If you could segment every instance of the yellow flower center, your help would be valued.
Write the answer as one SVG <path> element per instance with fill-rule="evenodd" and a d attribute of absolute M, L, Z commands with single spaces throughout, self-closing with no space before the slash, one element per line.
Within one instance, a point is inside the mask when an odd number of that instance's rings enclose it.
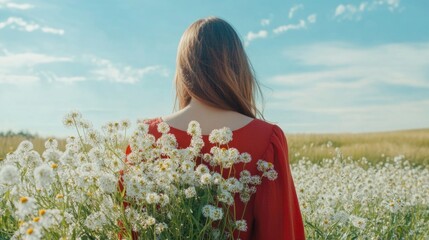
<path fill-rule="evenodd" d="M 22 203 L 26 203 L 28 200 L 28 198 L 26 197 L 21 197 L 19 201 Z"/>
<path fill-rule="evenodd" d="M 40 218 L 41 217 L 34 217 L 33 220 L 35 222 L 39 222 Z"/>
<path fill-rule="evenodd" d="M 58 165 L 54 163 L 50 166 L 54 169 L 55 169 L 59 166 Z"/>
<path fill-rule="evenodd" d="M 31 235 L 34 231 L 34 229 L 32 228 L 30 228 L 25 232 L 29 235 Z"/>
<path fill-rule="evenodd" d="M 57 199 L 61 199 L 65 196 L 62 194 L 57 194 L 56 197 Z"/>
<path fill-rule="evenodd" d="M 42 216 L 46 213 L 46 210 L 45 209 L 41 209 L 40 211 L 39 209 L 39 215 Z"/>

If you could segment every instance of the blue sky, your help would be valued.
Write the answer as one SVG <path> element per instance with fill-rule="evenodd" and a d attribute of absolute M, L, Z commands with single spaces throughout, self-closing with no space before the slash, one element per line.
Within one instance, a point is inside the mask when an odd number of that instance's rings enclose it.
<path fill-rule="evenodd" d="M 429 6 L 427 1 L 374 0 L 350 1 L 264 1 L 223 0 L 211 1 L 148 1 L 138 0 L 106 1 L 0 0 L 0 131 L 13 130 L 25 130 L 42 135 L 66 136 L 75 132 L 62 126 L 63 115 L 76 108 L 97 127 L 111 120 L 130 119 L 133 123 L 139 118 L 156 117 L 173 112 L 175 59 L 179 39 L 186 28 L 197 19 L 209 16 L 218 16 L 232 24 L 242 38 L 258 79 L 262 83 L 265 96 L 264 112 L 266 119 L 279 125 L 287 133 L 308 132 L 366 132 L 429 127 L 429 17 L 426 12 Z"/>

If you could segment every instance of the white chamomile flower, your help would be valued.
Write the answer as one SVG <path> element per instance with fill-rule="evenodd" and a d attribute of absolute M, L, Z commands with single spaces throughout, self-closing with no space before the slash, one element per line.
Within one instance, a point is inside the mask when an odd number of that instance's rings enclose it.
<path fill-rule="evenodd" d="M 162 194 L 161 193 L 159 202 L 162 207 L 166 206 L 169 202 L 170 204 L 170 199 L 168 195 L 166 194 Z"/>
<path fill-rule="evenodd" d="M 277 171 L 273 170 L 275 169 L 271 169 L 263 173 L 263 176 L 267 177 L 269 180 L 274 181 L 276 178 L 277 180 L 278 175 Z"/>
<path fill-rule="evenodd" d="M 106 174 L 102 174 L 98 179 L 98 185 L 102 191 L 103 191 L 106 193 L 114 193 L 117 189 L 117 179 L 114 175 L 105 173 Z"/>
<path fill-rule="evenodd" d="M 49 138 L 46 142 L 45 140 L 45 148 L 50 149 L 57 149 L 58 147 L 58 142 L 57 140 L 53 138 Z"/>
<path fill-rule="evenodd" d="M 54 177 L 54 173 L 52 167 L 48 165 L 44 164 L 35 168 L 34 172 L 34 176 L 36 183 L 36 185 L 40 188 L 47 188 L 53 183 Z"/>
<path fill-rule="evenodd" d="M 0 172 L 0 184 L 10 185 L 14 185 L 19 183 L 20 182 L 20 178 L 18 168 L 12 165 L 5 165 L 1 167 Z"/>
<path fill-rule="evenodd" d="M 120 125 L 122 129 L 128 129 L 131 125 L 131 124 L 130 120 L 126 119 L 120 121 Z"/>
<path fill-rule="evenodd" d="M 244 232 L 248 230 L 246 229 L 248 229 L 246 220 L 237 220 L 235 223 L 236 228 L 238 231 L 242 231 Z"/>
<path fill-rule="evenodd" d="M 33 145 L 30 141 L 26 140 L 25 140 L 23 141 L 19 144 L 19 145 L 17 149 L 18 151 L 27 152 L 28 152 L 33 149 Z"/>
<path fill-rule="evenodd" d="M 164 122 L 161 122 L 157 124 L 157 128 L 158 132 L 162 133 L 163 134 L 167 134 L 170 130 L 170 128 L 168 124 Z"/>
<path fill-rule="evenodd" d="M 157 223 L 155 226 L 155 232 L 156 234 L 160 234 L 168 227 L 166 223 Z"/>
<path fill-rule="evenodd" d="M 244 163 L 248 163 L 251 162 L 252 158 L 250 154 L 246 152 L 244 152 L 240 154 L 239 158 L 240 162 Z"/>
<path fill-rule="evenodd" d="M 201 175 L 207 173 L 211 172 L 210 171 L 208 167 L 204 164 L 201 164 L 197 166 L 195 170 L 196 174 Z"/>
<path fill-rule="evenodd" d="M 141 133 L 142 134 L 147 134 L 149 129 L 149 125 L 146 123 L 142 122 L 138 122 L 137 127 L 137 131 Z"/>
<path fill-rule="evenodd" d="M 216 185 L 220 184 L 222 182 L 223 178 L 221 174 L 217 172 L 214 172 L 212 175 L 212 183 Z"/>
<path fill-rule="evenodd" d="M 38 240 L 42 238 L 42 234 L 41 230 L 42 230 L 38 225 L 31 223 L 26 223 L 28 222 L 21 224 L 19 231 L 23 239 L 28 240 Z"/>
<path fill-rule="evenodd" d="M 211 208 L 214 206 L 210 205 L 205 205 L 204 207 L 203 205 L 202 212 L 202 213 L 204 217 L 208 217 L 210 216 Z"/>
<path fill-rule="evenodd" d="M 159 202 L 160 201 L 160 197 L 157 193 L 151 192 L 153 193 L 148 193 L 146 196 L 146 202 L 149 204 L 155 204 Z"/>
<path fill-rule="evenodd" d="M 200 180 L 201 184 L 206 185 L 210 184 L 212 179 L 212 177 L 210 173 L 204 173 L 203 175 L 202 173 Z"/>
<path fill-rule="evenodd" d="M 203 161 L 208 162 L 206 163 L 210 163 L 212 160 L 212 155 L 208 153 L 204 153 L 202 156 Z"/>
<path fill-rule="evenodd" d="M 262 172 L 265 172 L 269 170 L 273 169 L 274 165 L 272 163 L 262 160 L 258 160 L 257 165 L 257 169 Z"/>
<path fill-rule="evenodd" d="M 187 198 L 192 198 L 196 196 L 196 191 L 195 187 L 191 186 L 192 187 L 189 187 L 184 190 L 185 196 Z"/>
<path fill-rule="evenodd" d="M 244 203 L 246 203 L 250 201 L 251 194 L 248 192 L 240 192 L 239 194 L 240 200 Z"/>
<path fill-rule="evenodd" d="M 258 175 L 254 175 L 250 177 L 250 184 L 255 185 L 260 185 L 262 182 L 262 180 L 260 176 Z"/>
<path fill-rule="evenodd" d="M 151 226 L 155 224 L 156 223 L 156 219 L 154 217 L 150 216 L 149 215 L 146 219 L 145 223 L 149 226 Z"/>
<path fill-rule="evenodd" d="M 33 213 L 37 208 L 36 201 L 34 198 L 28 197 L 23 196 L 22 198 L 21 196 L 16 204 L 17 212 L 16 211 L 17 215 L 21 218 L 25 218 L 28 215 Z"/>
<path fill-rule="evenodd" d="M 230 192 L 226 191 L 221 191 L 219 195 L 218 193 L 218 200 L 221 202 L 226 203 L 226 204 L 231 206 L 234 202 L 234 198 L 232 196 Z"/>
<path fill-rule="evenodd" d="M 214 221 L 221 220 L 223 217 L 223 212 L 222 208 L 220 208 L 212 206 L 210 210 L 210 216 L 209 214 L 210 219 Z"/>
<path fill-rule="evenodd" d="M 98 212 L 94 212 L 87 217 L 84 223 L 86 227 L 87 227 L 92 230 L 101 230 L 103 226 L 104 225 L 108 223 L 108 219 L 106 217 L 104 213 Z"/>
<path fill-rule="evenodd" d="M 366 221 L 368 221 L 364 218 L 358 217 L 354 215 L 350 215 L 350 219 L 352 223 L 352 225 L 360 229 L 365 229 L 366 225 Z"/>
<path fill-rule="evenodd" d="M 209 135 L 209 141 L 214 144 L 215 143 L 217 143 L 221 145 L 225 145 L 232 141 L 232 130 L 231 132 L 230 128 L 224 127 L 220 129 L 214 129 Z"/>
<path fill-rule="evenodd" d="M 192 136 L 200 136 L 201 134 L 201 129 L 200 125 L 197 121 L 193 120 L 189 122 L 187 130 L 187 133 Z"/>

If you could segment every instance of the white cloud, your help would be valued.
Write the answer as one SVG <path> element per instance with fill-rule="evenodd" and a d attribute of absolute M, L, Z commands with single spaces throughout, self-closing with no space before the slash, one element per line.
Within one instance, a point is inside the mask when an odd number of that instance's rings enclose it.
<path fill-rule="evenodd" d="M 268 32 L 265 30 L 260 30 L 260 31 L 255 33 L 251 31 L 247 33 L 247 35 L 245 37 L 245 45 L 248 46 L 250 42 L 256 39 L 261 38 L 266 38 L 268 36 Z"/>
<path fill-rule="evenodd" d="M 41 30 L 42 32 L 55 34 L 60 35 L 64 35 L 64 32 L 66 32 L 62 29 L 58 29 L 47 27 L 42 27 Z"/>
<path fill-rule="evenodd" d="M 88 79 L 87 77 L 81 76 L 58 76 L 56 73 L 52 72 L 45 71 L 41 71 L 40 74 L 44 80 L 46 80 L 49 82 L 60 82 L 68 84 L 71 84 L 77 82 L 87 81 Z"/>
<path fill-rule="evenodd" d="M 311 14 L 313 15 L 309 15 L 307 18 L 307 21 L 310 23 L 315 23 L 316 21 L 316 14 Z"/>
<path fill-rule="evenodd" d="M 68 62 L 72 61 L 72 59 L 67 57 L 58 57 L 46 55 L 44 54 L 34 53 L 28 52 L 30 53 L 23 53 L 13 54 L 9 53 L 6 49 L 7 54 L 6 54 L 2 56 L 0 54 L 0 65 L 1 69 L 9 69 L 25 67 L 31 67 L 39 64 L 43 64 L 55 62 Z"/>
<path fill-rule="evenodd" d="M 91 72 L 92 76 L 97 80 L 104 80 L 122 83 L 134 83 L 139 82 L 142 78 L 151 73 L 154 73 L 166 77 L 170 76 L 167 68 L 157 65 L 149 66 L 142 68 L 135 68 L 128 66 L 123 66 L 119 64 L 113 64 L 110 60 L 99 58 L 93 56 L 89 56 L 90 61 L 96 67 Z"/>
<path fill-rule="evenodd" d="M 400 4 L 400 0 L 373 0 L 369 2 L 366 1 L 356 5 L 354 4 L 340 4 L 336 7 L 334 15 L 334 18 L 340 19 L 355 20 L 361 20 L 363 12 L 371 11 L 383 6 L 387 7 L 390 11 L 393 11 L 398 8 Z"/>
<path fill-rule="evenodd" d="M 6 0 L 0 0 L 0 9 L 3 8 L 15 9 L 20 10 L 27 10 L 35 7 L 34 6 L 34 5 L 26 3 L 16 3 Z"/>
<path fill-rule="evenodd" d="M 32 22 L 28 22 L 24 20 L 21 18 L 13 17 L 9 17 L 8 19 L 2 22 L 0 22 L 0 30 L 4 28 L 8 27 L 12 29 L 17 29 L 22 31 L 31 32 L 38 30 L 47 33 L 59 35 L 63 35 L 65 30 L 61 29 L 57 29 L 49 27 L 39 26 L 41 25 Z"/>
<path fill-rule="evenodd" d="M 123 83 L 135 83 L 141 80 L 149 74 L 156 74 L 165 77 L 170 76 L 167 68 L 156 65 L 139 68 L 113 63 L 109 60 L 93 56 L 73 57 L 59 57 L 36 53 L 11 53 L 3 48 L 4 55 L 0 55 L 0 84 L 28 84 L 41 81 L 71 83 L 91 80 L 108 81 Z M 83 66 L 90 69 L 86 74 L 71 76 L 67 76 L 60 72 L 53 70 L 46 70 L 46 68 L 41 68 L 42 64 L 61 63 L 68 64 L 75 67 Z"/>
<path fill-rule="evenodd" d="M 291 30 L 296 30 L 304 28 L 306 28 L 306 22 L 304 20 L 300 20 L 298 24 L 289 24 L 280 26 L 274 29 L 273 30 L 274 33 L 277 34 Z"/>
<path fill-rule="evenodd" d="M 2 72 L 0 68 L 0 84 L 8 84 L 21 85 L 25 85 L 38 82 L 39 81 L 39 77 L 38 76 L 15 73 L 17 74 L 10 74 L 6 72 Z"/>
<path fill-rule="evenodd" d="M 290 19 L 293 18 L 294 14 L 297 10 L 302 9 L 304 7 L 303 4 L 297 4 L 290 8 L 288 16 Z"/>
<path fill-rule="evenodd" d="M 327 69 L 314 72 L 309 72 L 285 75 L 277 79 L 279 83 L 284 81 L 287 83 L 307 81 L 314 83 L 343 82 L 348 79 L 354 79 L 362 81 L 368 81 L 371 83 L 384 83 L 416 87 L 429 87 L 429 76 L 427 76 L 427 69 L 429 69 L 429 43 L 409 43 L 387 44 L 370 47 L 361 47 L 342 42 L 331 42 L 295 47 L 289 50 L 285 53 L 288 57 L 296 60 L 303 65 L 310 66 L 326 67 Z"/>
<path fill-rule="evenodd" d="M 271 96 L 273 100 L 266 106 L 273 109 L 296 112 L 297 116 L 312 116 L 309 118 L 301 119 L 299 123 L 312 124 L 316 127 L 308 131 L 319 131 L 323 128 L 327 131 L 368 130 L 396 129 L 429 126 L 422 123 L 429 117 L 429 95 L 424 96 L 423 92 L 429 90 L 429 42 L 423 43 L 408 43 L 386 44 L 368 47 L 359 46 L 341 42 L 329 42 L 308 45 L 294 46 L 285 51 L 285 56 L 303 66 L 318 70 L 291 73 L 274 76 L 268 81 L 276 86 Z"/>
<path fill-rule="evenodd" d="M 261 19 L 260 24 L 263 26 L 268 26 L 270 23 L 270 19 Z"/>
<path fill-rule="evenodd" d="M 13 54 L 9 53 L 6 49 L 3 49 L 4 55 L 0 55 L 0 84 L 4 83 L 11 84 L 26 84 L 38 82 L 40 78 L 37 73 L 33 72 L 34 67 L 39 65 L 57 62 L 70 62 L 72 59 L 65 57 L 61 57 L 51 56 L 43 54 L 31 53 L 25 53 Z"/>

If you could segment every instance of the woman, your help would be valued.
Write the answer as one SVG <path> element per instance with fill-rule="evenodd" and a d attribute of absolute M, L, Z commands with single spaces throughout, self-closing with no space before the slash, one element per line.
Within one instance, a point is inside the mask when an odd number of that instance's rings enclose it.
<path fill-rule="evenodd" d="M 257 174 L 256 162 L 259 158 L 273 163 L 278 175 L 276 181 L 269 181 L 263 180 L 247 205 L 245 212 L 242 201 L 236 199 L 237 214 L 241 215 L 244 211 L 244 217 L 247 221 L 248 227 L 247 232 L 240 232 L 239 239 L 305 239 L 303 224 L 301 214 L 288 160 L 288 151 L 286 139 L 282 130 L 278 126 L 256 118 L 257 113 L 263 118 L 262 114 L 257 110 L 255 102 L 255 94 L 259 88 L 241 41 L 233 27 L 225 21 L 216 17 L 208 17 L 194 22 L 185 32 L 180 41 L 177 57 L 177 69 L 175 77 L 176 93 L 176 100 L 179 104 L 179 111 L 169 115 L 148 120 L 150 127 L 149 132 L 157 138 L 161 135 L 157 131 L 157 123 L 166 122 L 170 127 L 170 133 L 175 134 L 180 148 L 188 147 L 191 138 L 186 132 L 188 124 L 193 119 L 200 123 L 205 144 L 202 152 L 208 152 L 213 145 L 208 141 L 208 136 L 211 130 L 228 126 L 233 132 L 233 140 L 229 143 L 229 147 L 235 147 L 241 152 L 248 152 L 252 157 L 252 161 L 246 167 L 252 174 Z M 128 145 L 127 155 L 132 151 Z"/>

